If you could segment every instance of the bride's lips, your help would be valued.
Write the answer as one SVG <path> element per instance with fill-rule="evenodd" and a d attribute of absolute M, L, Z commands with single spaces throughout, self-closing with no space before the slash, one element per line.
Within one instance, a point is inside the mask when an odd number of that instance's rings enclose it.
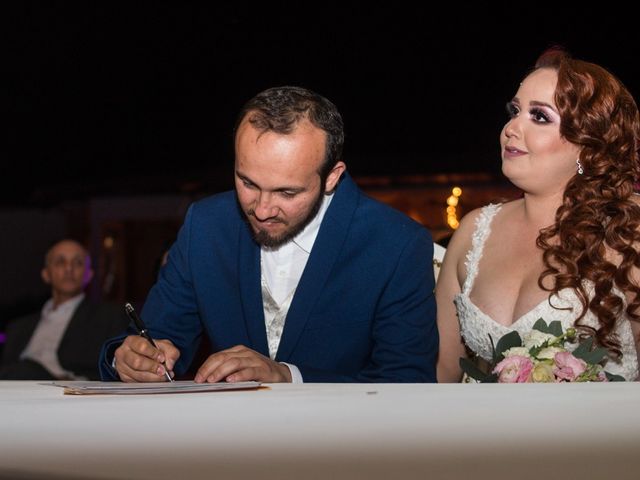
<path fill-rule="evenodd" d="M 527 152 L 512 146 L 505 146 L 504 148 L 504 152 L 503 154 L 505 158 L 515 158 L 526 154 Z"/>

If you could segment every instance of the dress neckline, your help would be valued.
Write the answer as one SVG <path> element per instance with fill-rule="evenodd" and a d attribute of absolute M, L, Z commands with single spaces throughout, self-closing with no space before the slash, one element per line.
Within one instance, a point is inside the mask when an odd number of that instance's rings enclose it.
<path fill-rule="evenodd" d="M 548 296 L 542 300 L 528 311 L 521 315 L 508 325 L 502 324 L 486 313 L 476 304 L 472 301 L 470 295 L 479 271 L 479 264 L 483 254 L 484 246 L 491 233 L 491 224 L 494 218 L 501 209 L 503 204 L 500 203 L 496 204 L 490 204 L 483 208 L 476 220 L 476 229 L 473 235 L 472 242 L 472 247 L 467 253 L 466 263 L 467 275 L 464 282 L 462 292 L 457 295 L 466 297 L 467 303 L 484 319 L 505 329 L 514 328 L 524 320 L 529 318 L 549 303 L 550 297 Z M 561 290 L 556 296 L 560 295 L 567 290 L 571 290 L 569 294 L 575 294 L 571 288 Z"/>
<path fill-rule="evenodd" d="M 538 311 L 548 304 L 549 300 L 548 298 L 543 299 L 542 301 L 537 304 L 531 309 L 520 316 L 511 323 L 507 325 L 501 323 L 497 321 L 492 317 L 486 313 L 477 305 L 473 302 L 468 294 L 459 293 L 458 296 L 466 296 L 468 305 L 469 305 L 482 317 L 490 321 L 495 324 L 508 329 L 513 328 L 524 320 L 532 316 L 533 313 Z"/>

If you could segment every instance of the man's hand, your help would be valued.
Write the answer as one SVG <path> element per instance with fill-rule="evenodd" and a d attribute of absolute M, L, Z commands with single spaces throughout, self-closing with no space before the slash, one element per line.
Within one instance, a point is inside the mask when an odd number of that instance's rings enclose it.
<path fill-rule="evenodd" d="M 291 382 L 291 375 L 289 369 L 286 365 L 276 362 L 242 345 L 239 345 L 210 355 L 197 372 L 195 378 L 196 383 L 227 381 L 228 382 L 257 381 L 270 383 L 285 382 Z"/>
<path fill-rule="evenodd" d="M 166 381 L 165 369 L 162 363 L 164 361 L 170 376 L 174 377 L 173 368 L 180 355 L 179 350 L 168 340 L 154 340 L 159 349 L 154 348 L 145 338 L 135 335 L 127 337 L 122 344 L 115 352 L 115 366 L 121 380 L 125 382 L 159 382 Z"/>

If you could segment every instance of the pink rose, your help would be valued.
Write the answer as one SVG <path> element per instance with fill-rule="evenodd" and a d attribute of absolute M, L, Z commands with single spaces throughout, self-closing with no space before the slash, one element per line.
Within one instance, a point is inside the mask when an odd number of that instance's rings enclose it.
<path fill-rule="evenodd" d="M 586 370 L 587 366 L 586 362 L 573 356 L 570 352 L 560 352 L 555 355 L 554 359 L 555 365 L 553 369 L 553 372 L 559 380 L 573 381 Z"/>
<path fill-rule="evenodd" d="M 533 366 L 531 359 L 518 355 L 514 355 L 504 359 L 495 366 L 493 373 L 498 374 L 498 383 L 524 383 L 530 381 L 530 376 Z"/>

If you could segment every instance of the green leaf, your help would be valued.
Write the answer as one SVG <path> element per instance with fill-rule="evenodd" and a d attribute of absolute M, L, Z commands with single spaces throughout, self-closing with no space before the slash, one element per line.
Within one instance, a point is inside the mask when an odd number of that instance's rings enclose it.
<path fill-rule="evenodd" d="M 498 381 L 498 375 L 493 373 L 489 373 L 491 374 L 488 374 L 484 382 L 482 383 L 497 383 Z"/>
<path fill-rule="evenodd" d="M 532 328 L 532 329 L 537 330 L 543 333 L 551 333 L 548 331 L 548 327 L 546 323 L 543 319 L 544 318 L 539 318 L 535 323 Z"/>
<path fill-rule="evenodd" d="M 561 323 L 558 321 L 553 321 L 549 324 L 547 333 L 549 333 L 554 336 L 559 337 L 563 334 L 562 327 Z"/>
<path fill-rule="evenodd" d="M 588 363 L 593 365 L 598 364 L 604 359 L 608 352 L 607 349 L 600 347 L 593 349 L 593 338 L 589 337 L 578 345 L 578 346 L 572 353 L 574 357 L 581 359 Z"/>
<path fill-rule="evenodd" d="M 459 364 L 464 373 L 465 373 L 470 377 L 478 381 L 483 383 L 490 382 L 489 377 L 494 376 L 484 372 L 477 367 L 470 359 L 464 357 L 459 359 Z"/>
<path fill-rule="evenodd" d="M 619 375 L 614 374 L 604 371 L 606 372 L 604 372 L 607 379 L 611 382 L 618 382 L 622 381 L 623 382 L 627 380 L 623 377 Z"/>
<path fill-rule="evenodd" d="M 495 359 L 496 364 L 501 361 L 504 357 L 503 353 L 509 349 L 514 347 L 518 347 L 522 346 L 522 341 L 517 331 L 513 331 L 501 337 L 498 342 L 494 353 Z"/>
<path fill-rule="evenodd" d="M 584 360 L 584 356 L 588 354 L 591 350 L 593 343 L 593 338 L 589 337 L 578 345 L 578 346 L 572 353 L 576 358 L 580 358 Z"/>
<path fill-rule="evenodd" d="M 589 364 L 599 364 L 607 354 L 607 349 L 599 347 L 592 351 L 582 355 L 582 356 L 576 358 L 580 358 Z"/>

